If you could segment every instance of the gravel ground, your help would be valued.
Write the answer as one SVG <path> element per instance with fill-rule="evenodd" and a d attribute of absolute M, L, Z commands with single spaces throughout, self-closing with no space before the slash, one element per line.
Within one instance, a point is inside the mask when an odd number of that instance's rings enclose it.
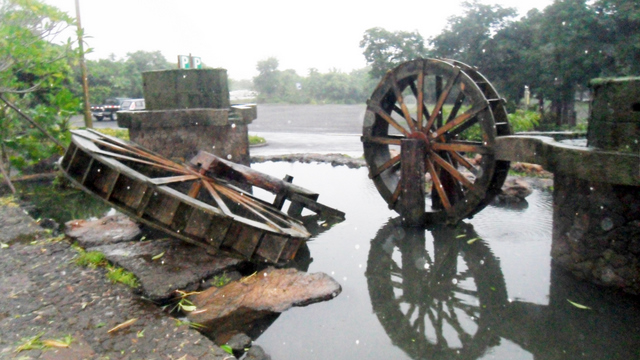
<path fill-rule="evenodd" d="M 185 359 L 234 359 L 209 339 L 163 312 L 158 306 L 144 299 L 127 286 L 110 282 L 105 276 L 106 270 L 102 268 L 92 269 L 76 265 L 73 260 L 77 253 L 63 236 L 54 241 L 47 240 L 38 227 L 24 225 L 33 220 L 22 211 L 16 211 L 16 206 L 0 205 L 0 227 L 4 233 L 15 231 L 18 241 L 2 239 L 0 251 L 0 345 L 0 359 Z M 137 319 L 129 326 L 110 332 L 116 326 L 133 319 Z M 62 347 L 65 338 L 72 341 L 68 348 Z M 28 349 L 30 343 L 34 349 Z"/>

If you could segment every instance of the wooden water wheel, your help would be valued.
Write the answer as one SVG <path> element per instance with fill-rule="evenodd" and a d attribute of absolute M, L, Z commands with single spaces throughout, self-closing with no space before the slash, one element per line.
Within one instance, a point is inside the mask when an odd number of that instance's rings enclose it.
<path fill-rule="evenodd" d="M 72 131 L 72 141 L 63 158 L 60 166 L 67 177 L 77 186 L 139 221 L 168 234 L 199 246 L 211 253 L 223 252 L 250 260 L 283 263 L 292 259 L 299 248 L 311 235 L 300 221 L 280 211 L 286 199 L 290 201 L 289 212 L 299 215 L 303 208 L 325 215 L 344 219 L 344 213 L 317 203 L 318 194 L 243 166 L 226 161 L 211 154 L 201 152 L 188 163 L 182 164 L 169 160 L 138 145 L 88 130 Z M 253 186 L 260 187 L 277 195 L 274 204 L 255 198 L 248 190 Z"/>
<path fill-rule="evenodd" d="M 391 208 L 403 215 L 418 218 L 420 223 L 446 222 L 453 223 L 473 215 L 487 205 L 500 190 L 509 169 L 509 162 L 495 160 L 494 149 L 496 137 L 512 134 L 503 101 L 492 86 L 478 71 L 467 65 L 453 60 L 417 59 L 400 65 L 386 74 L 376 88 L 367 104 L 362 137 L 365 158 L 369 168 L 370 174 L 379 192 Z M 416 208 L 420 215 L 415 216 Z"/>

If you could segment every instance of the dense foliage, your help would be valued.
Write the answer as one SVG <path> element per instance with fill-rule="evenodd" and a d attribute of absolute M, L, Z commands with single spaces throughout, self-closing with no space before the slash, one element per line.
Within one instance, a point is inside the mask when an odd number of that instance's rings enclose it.
<path fill-rule="evenodd" d="M 32 118 L 53 136 L 64 142 L 68 136 L 67 127 L 71 115 L 76 113 L 81 101 L 68 89 L 71 76 L 71 64 L 76 57 L 70 40 L 60 43 L 56 37 L 67 27 L 73 24 L 73 19 L 57 9 L 35 0 L 0 0 L 0 95 Z M 4 169 L 9 164 L 17 169 L 22 169 L 54 154 L 59 154 L 62 150 L 26 121 L 3 101 L 0 104 L 0 135 L 1 159 Z"/>
<path fill-rule="evenodd" d="M 334 69 L 326 73 L 320 73 L 317 69 L 311 68 L 306 77 L 299 76 L 294 70 L 278 70 L 279 63 L 276 58 L 270 58 L 258 62 L 257 67 L 259 74 L 253 80 L 255 90 L 259 93 L 258 102 L 277 102 L 321 104 L 326 103 L 340 103 L 345 104 L 362 103 L 369 97 L 378 81 L 369 76 L 366 69 L 355 70 L 349 73 L 345 73 Z"/>

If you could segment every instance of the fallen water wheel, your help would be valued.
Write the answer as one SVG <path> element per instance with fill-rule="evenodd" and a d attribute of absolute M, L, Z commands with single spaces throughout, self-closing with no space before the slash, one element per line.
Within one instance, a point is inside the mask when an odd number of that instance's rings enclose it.
<path fill-rule="evenodd" d="M 298 215 L 305 207 L 319 215 L 344 219 L 344 213 L 316 202 L 318 194 L 235 163 L 230 162 L 202 151 L 187 163 L 177 163 L 135 144 L 88 130 L 72 131 L 72 142 L 62 159 L 60 166 L 65 175 L 78 187 L 108 203 L 124 213 L 151 227 L 201 247 L 211 253 L 221 252 L 254 261 L 284 263 L 294 258 L 298 249 L 311 235 L 301 221 L 280 211 L 285 200 L 290 201 L 289 214 Z M 277 195 L 273 205 L 255 197 L 248 191 L 252 187 L 258 187 Z"/>
<path fill-rule="evenodd" d="M 374 91 L 368 103 L 364 121 L 362 140 L 370 177 L 389 206 L 404 216 L 419 210 L 420 223 L 448 222 L 453 223 L 471 216 L 485 207 L 500 190 L 509 169 L 509 162 L 495 160 L 494 149 L 496 137 L 512 134 L 503 101 L 492 86 L 478 71 L 467 65 L 453 60 L 417 59 L 400 65 L 386 74 Z M 416 188 L 417 183 L 426 184 Z"/>

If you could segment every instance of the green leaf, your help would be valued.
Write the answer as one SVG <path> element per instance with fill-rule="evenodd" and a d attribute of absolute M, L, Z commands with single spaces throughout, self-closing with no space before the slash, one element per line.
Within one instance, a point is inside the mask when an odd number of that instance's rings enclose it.
<path fill-rule="evenodd" d="M 163 252 L 159 254 L 152 257 L 152 260 L 156 260 L 161 258 L 165 253 L 164 250 Z"/>
<path fill-rule="evenodd" d="M 591 310 L 591 308 L 587 306 L 574 302 L 568 299 L 567 300 L 568 302 L 577 308 L 584 310 Z"/>
<path fill-rule="evenodd" d="M 9 245 L 5 243 L 0 243 L 0 248 L 4 249 L 9 247 Z"/>
<path fill-rule="evenodd" d="M 220 348 L 226 352 L 230 354 L 233 354 L 233 351 L 231 347 L 230 346 L 225 344 L 226 345 L 221 345 Z"/>
<path fill-rule="evenodd" d="M 462 238 L 466 236 L 466 234 L 463 234 L 456 236 L 456 238 Z"/>
<path fill-rule="evenodd" d="M 181 308 L 183 311 L 190 312 L 194 311 L 198 308 L 196 306 L 192 305 L 182 305 Z"/>

